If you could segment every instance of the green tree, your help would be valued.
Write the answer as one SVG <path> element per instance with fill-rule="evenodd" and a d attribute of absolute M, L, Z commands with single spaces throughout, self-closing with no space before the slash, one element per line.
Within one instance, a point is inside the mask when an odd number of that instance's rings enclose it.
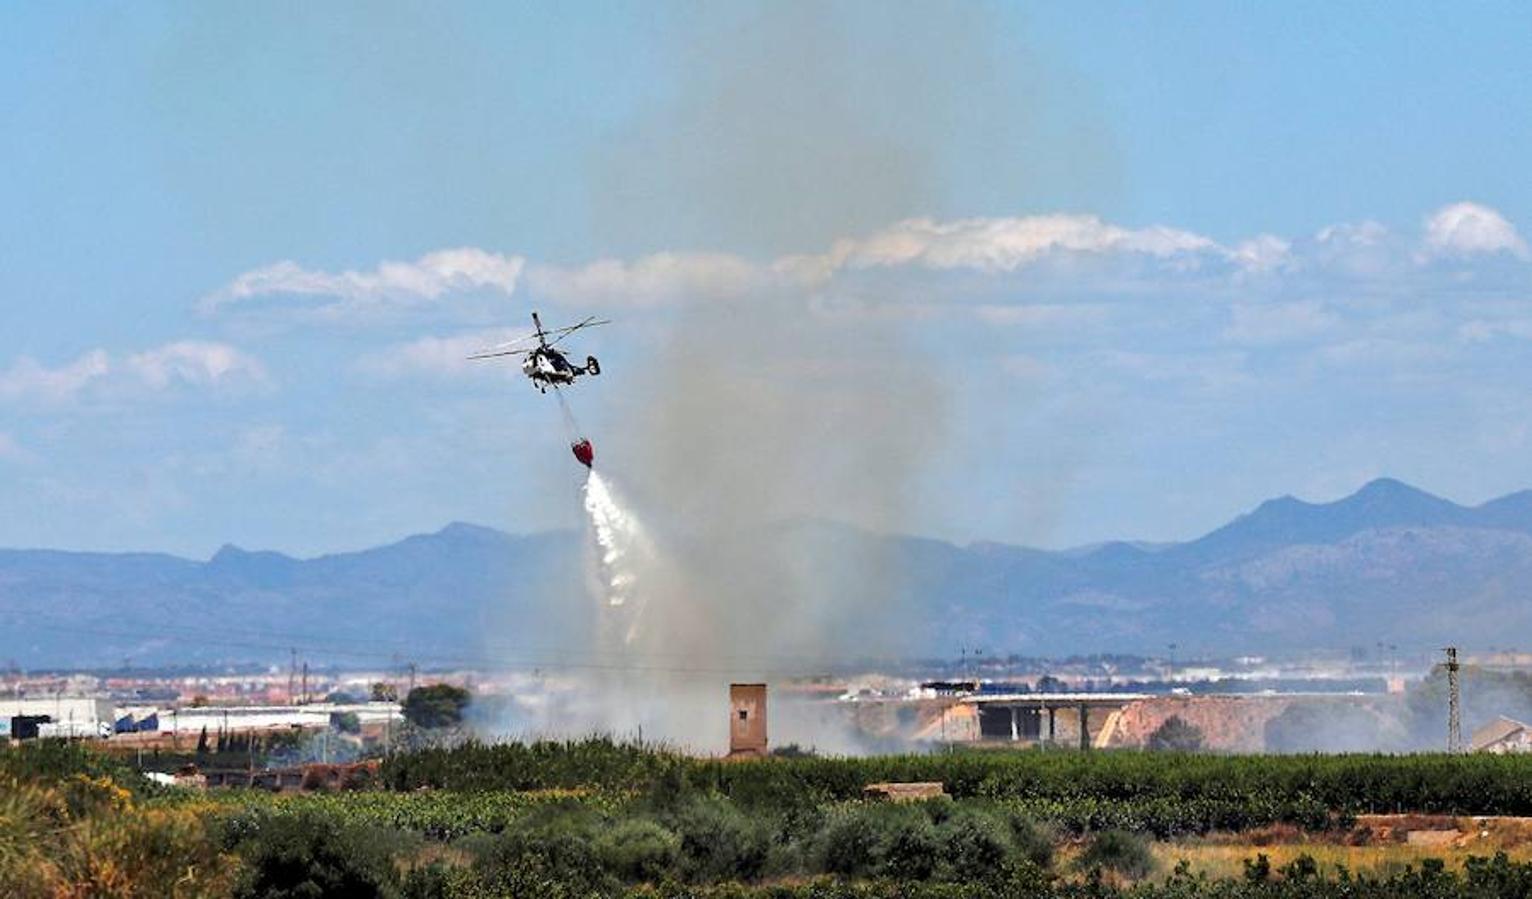
<path fill-rule="evenodd" d="M 435 684 L 414 688 L 406 697 L 403 707 L 403 714 L 408 721 L 416 726 L 429 729 L 455 726 L 462 721 L 463 712 L 472 697 L 467 690 L 448 684 Z"/>
<path fill-rule="evenodd" d="M 1202 749 L 1204 741 L 1204 735 L 1201 729 L 1188 723 L 1178 716 L 1171 715 L 1147 738 L 1145 746 L 1152 751 L 1196 752 Z"/>
<path fill-rule="evenodd" d="M 373 702 L 398 702 L 398 690 L 395 685 L 384 681 L 372 683 L 370 697 Z"/>

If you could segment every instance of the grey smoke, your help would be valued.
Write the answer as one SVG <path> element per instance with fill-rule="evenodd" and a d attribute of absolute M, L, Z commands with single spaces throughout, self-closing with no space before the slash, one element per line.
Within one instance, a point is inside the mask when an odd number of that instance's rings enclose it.
<path fill-rule="evenodd" d="M 592 646 L 628 670 L 599 680 L 560 729 L 646 734 L 714 751 L 723 749 L 727 682 L 814 673 L 844 658 L 947 652 L 904 625 L 901 603 L 911 597 L 901 559 L 845 530 L 842 523 L 877 532 L 929 533 L 942 505 L 938 469 L 951 455 L 953 394 L 966 378 L 961 349 L 933 351 L 915 311 L 941 309 L 946 297 L 927 297 L 903 284 L 848 277 L 820 290 L 759 283 L 749 290 L 690 295 L 664 312 L 611 309 L 633 335 L 661 326 L 625 379 L 606 434 L 594 434 L 600 467 L 653 548 L 635 563 L 620 616 L 640 619 L 592 628 Z M 764 263 L 785 253 L 822 252 L 837 238 L 859 235 L 907 216 L 1016 212 L 1051 175 L 1070 182 L 1081 159 L 1096 159 L 1094 137 L 1057 145 L 1037 139 L 1035 126 L 1057 95 L 1041 88 L 1055 79 L 1038 56 L 979 6 L 778 3 L 743 6 L 700 4 L 664 8 L 676 81 L 649 86 L 656 100 L 640 115 L 614 128 L 610 145 L 593 160 L 592 219 L 606 253 L 628 255 L 657 250 L 720 250 Z M 782 715 L 772 740 L 826 746 L 826 724 L 813 713 Z M 976 182 L 993 208 L 973 207 Z"/>
<path fill-rule="evenodd" d="M 674 80 L 646 86 L 655 99 L 646 113 L 615 127 L 609 147 L 594 160 L 593 224 L 610 243 L 645 249 L 707 248 L 768 254 L 819 251 L 834 240 L 916 215 L 968 215 L 1004 212 L 1115 189 L 1109 141 L 1088 123 L 1096 120 L 1089 92 L 996 10 L 976 4 L 777 1 L 766 3 L 673 5 L 655 8 L 664 34 L 656 51 L 673 64 Z M 994 206 L 974 208 L 973 194 Z"/>

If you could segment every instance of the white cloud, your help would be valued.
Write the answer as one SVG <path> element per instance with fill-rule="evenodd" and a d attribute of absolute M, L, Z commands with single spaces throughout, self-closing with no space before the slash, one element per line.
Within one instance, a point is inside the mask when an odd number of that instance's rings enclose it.
<path fill-rule="evenodd" d="M 177 383 L 193 386 L 206 386 L 238 380 L 262 382 L 268 379 L 264 366 L 255 358 L 228 344 L 199 341 L 179 341 L 130 356 L 125 363 L 126 370 L 151 389 L 162 390 Z"/>
<path fill-rule="evenodd" d="M 762 286 L 773 273 L 739 257 L 727 254 L 666 252 L 649 255 L 630 262 L 613 259 L 602 259 L 580 267 L 569 268 L 547 265 L 534 265 L 528 272 L 529 283 L 534 293 L 574 305 L 654 305 L 689 298 L 703 297 L 714 299 L 737 297 Z"/>
<path fill-rule="evenodd" d="M 1368 220 L 1358 223 L 1337 223 L 1322 228 L 1316 235 L 1316 240 L 1321 244 L 1333 247 L 1373 247 L 1382 244 L 1388 237 L 1388 228 L 1375 221 Z"/>
<path fill-rule="evenodd" d="M 1476 204 L 1458 203 L 1437 211 L 1428 220 L 1420 256 L 1410 258 L 1414 243 L 1371 221 L 1330 225 L 1312 236 L 1289 239 L 1266 233 L 1226 245 L 1193 231 L 1162 225 L 1128 227 L 1080 213 L 948 220 L 911 218 L 864 236 L 839 239 L 823 252 L 754 260 L 728 253 L 669 251 L 628 259 L 605 258 L 574 266 L 538 263 L 470 247 L 431 253 L 411 263 L 386 262 L 369 271 L 317 272 L 287 260 L 245 273 L 203 301 L 206 309 L 260 304 L 320 320 L 364 319 L 381 312 L 430 307 L 439 315 L 477 322 L 506 311 L 443 304 L 441 298 L 476 292 L 502 298 L 522 291 L 522 278 L 536 299 L 564 305 L 642 308 L 691 300 L 726 301 L 772 292 L 843 292 L 853 304 L 906 307 L 932 302 L 933 280 L 948 272 L 969 275 L 960 288 L 973 294 L 996 289 L 1027 292 L 1027 302 L 1055 302 L 1060 295 L 1147 294 L 1178 284 L 1203 291 L 1233 288 L 1277 293 L 1292 285 L 1323 286 L 1323 279 L 1338 276 L 1394 287 L 1420 275 L 1419 264 L 1432 256 L 1466 256 L 1502 252 L 1528 259 L 1527 244 L 1498 212 Z M 879 303 L 862 302 L 876 290 Z M 1004 277 L 1027 270 L 1027 279 Z"/>
<path fill-rule="evenodd" d="M 110 356 L 103 350 L 97 349 L 85 353 L 74 360 L 56 368 L 47 368 L 28 356 L 21 357 L 6 371 L 0 374 L 0 397 L 11 399 L 30 399 L 52 402 L 67 400 L 107 375 L 111 369 Z"/>
<path fill-rule="evenodd" d="M 105 349 L 93 349 L 58 367 L 48 368 L 30 357 L 22 357 L 0 376 L 0 398 L 45 403 L 58 403 L 72 400 L 92 390 L 131 389 L 162 391 L 178 385 L 206 388 L 235 382 L 260 383 L 267 379 L 265 368 L 257 359 L 228 344 L 199 341 L 178 341 L 115 360 Z"/>
<path fill-rule="evenodd" d="M 348 270 L 336 273 L 306 269 L 291 261 L 282 261 L 244 273 L 203 300 L 202 310 L 210 312 L 267 298 L 300 298 L 312 301 L 306 305 L 322 317 L 341 318 L 360 313 L 436 300 L 448 295 L 473 291 L 489 291 L 508 296 L 514 294 L 525 260 L 519 256 L 507 256 L 475 248 L 457 248 L 429 253 L 412 262 L 385 261 L 371 271 Z"/>
<path fill-rule="evenodd" d="M 364 356 L 358 363 L 358 369 L 366 374 L 383 377 L 397 377 L 416 374 L 437 375 L 492 374 L 513 370 L 514 359 L 486 360 L 472 360 L 468 358 L 472 353 L 523 335 L 509 329 L 494 329 L 443 337 L 429 336 L 405 343 L 397 344 Z"/>
<path fill-rule="evenodd" d="M 1332 224 L 1321 229 L 1294 254 L 1296 263 L 1307 263 L 1325 272 L 1365 280 L 1384 278 L 1411 268 L 1408 252 L 1400 240 L 1395 238 L 1385 226 L 1375 221 L 1367 220 L 1361 222 Z"/>
<path fill-rule="evenodd" d="M 1508 220 L 1497 211 L 1485 206 L 1469 202 L 1460 202 L 1440 208 L 1428 218 L 1425 225 L 1424 246 L 1429 255 L 1463 258 L 1480 254 L 1508 253 L 1522 260 L 1529 259 L 1528 245 Z"/>
<path fill-rule="evenodd" d="M 1289 303 L 1243 303 L 1234 305 L 1231 310 L 1231 321 L 1224 333 L 1225 339 L 1246 343 L 1273 343 L 1314 336 L 1333 329 L 1338 323 L 1338 318 L 1319 301 L 1309 300 Z"/>
<path fill-rule="evenodd" d="M 1281 269 L 1290 263 L 1292 246 L 1290 242 L 1269 234 L 1263 234 L 1239 244 L 1231 251 L 1231 258 L 1244 269 L 1253 272 L 1267 272 Z"/>
<path fill-rule="evenodd" d="M 1053 253 L 1134 254 L 1166 260 L 1220 250 L 1213 240 L 1191 232 L 1160 226 L 1134 230 L 1106 223 L 1094 215 L 1057 215 L 1003 218 L 977 218 L 940 223 L 928 218 L 909 219 L 864 239 L 838 241 L 829 256 L 836 267 L 858 268 L 915 265 L 933 269 L 971 269 L 986 272 L 1011 272 Z"/>

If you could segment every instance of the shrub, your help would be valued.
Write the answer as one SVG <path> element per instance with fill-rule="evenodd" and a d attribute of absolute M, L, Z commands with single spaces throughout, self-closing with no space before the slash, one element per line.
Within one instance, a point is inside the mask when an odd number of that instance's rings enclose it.
<path fill-rule="evenodd" d="M 927 880 L 936 874 L 942 860 L 943 846 L 936 828 L 925 814 L 901 816 L 893 822 L 887 834 L 883 855 L 883 871 L 898 880 Z"/>
<path fill-rule="evenodd" d="M 821 838 L 823 866 L 827 872 L 848 876 L 866 875 L 875 870 L 880 863 L 885 837 L 871 810 L 864 808 L 855 808 L 835 817 L 827 826 Z"/>
<path fill-rule="evenodd" d="M 1040 868 L 1045 870 L 1051 867 L 1054 853 L 1054 836 L 1050 831 L 1024 816 L 1012 814 L 1009 820 L 1013 844 L 1017 853 L 1023 858 Z"/>
<path fill-rule="evenodd" d="M 547 827 L 508 831 L 491 840 L 475 861 L 473 869 L 490 896 L 546 896 L 550 897 L 604 895 L 613 891 L 615 885 L 602 868 L 589 833 L 580 827 Z"/>
<path fill-rule="evenodd" d="M 939 826 L 938 831 L 949 876 L 957 880 L 979 880 L 992 879 L 1005 870 L 1013 849 L 1009 827 L 990 815 L 973 810 L 960 810 Z"/>
<path fill-rule="evenodd" d="M 55 784 L 44 778 L 29 782 L 0 773 L 0 892 L 16 899 L 75 896 L 108 896 L 126 899 L 166 895 L 164 885 L 175 883 L 177 897 L 227 897 L 233 874 L 232 860 L 222 855 L 194 808 L 148 809 L 135 804 L 130 793 L 108 778 L 76 773 Z"/>
<path fill-rule="evenodd" d="M 717 880 L 753 880 L 760 875 L 768 855 L 769 841 L 760 823 L 747 817 L 733 805 L 722 799 L 695 799 L 674 813 L 669 823 L 680 836 L 682 857 L 680 867 L 689 879 L 698 881 Z"/>
<path fill-rule="evenodd" d="M 1083 869 L 1111 871 L 1132 879 L 1140 879 L 1149 875 L 1154 870 L 1154 861 L 1148 841 L 1143 837 L 1127 831 L 1110 830 L 1096 835 L 1078 862 Z"/>
<path fill-rule="evenodd" d="M 118 759 L 91 748 L 85 743 L 55 739 L 44 739 L 8 746 L 0 740 L 0 777 L 9 776 L 20 782 L 53 786 L 77 775 L 96 780 L 106 779 L 140 797 L 157 792 L 151 782 L 136 770 Z"/>
<path fill-rule="evenodd" d="M 1203 748 L 1204 736 L 1202 730 L 1173 715 L 1166 719 L 1146 740 L 1145 747 L 1152 751 L 1199 752 Z"/>
<path fill-rule="evenodd" d="M 376 828 L 346 827 L 330 817 L 313 813 L 282 815 L 262 813 L 236 821 L 227 833 L 248 866 L 235 896 L 251 899 L 304 899 L 317 896 L 364 897 L 400 897 L 399 877 L 393 865 L 389 841 L 380 839 Z"/>
<path fill-rule="evenodd" d="M 658 880 L 672 871 L 680 854 L 681 840 L 676 834 L 654 821 L 646 819 L 627 819 L 607 829 L 596 841 L 596 852 L 603 866 L 619 877 L 632 882 Z"/>

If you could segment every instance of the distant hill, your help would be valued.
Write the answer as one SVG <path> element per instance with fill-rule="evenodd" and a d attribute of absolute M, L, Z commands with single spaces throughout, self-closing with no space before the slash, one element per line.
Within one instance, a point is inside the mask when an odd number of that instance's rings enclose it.
<path fill-rule="evenodd" d="M 958 546 L 934 540 L 875 535 L 840 525 L 807 522 L 778 528 L 762 539 L 784 540 L 808 571 L 829 571 L 850 552 L 900 561 L 886 614 L 913 637 L 909 651 L 931 656 L 952 654 L 959 645 L 1045 656 L 1100 651 L 1155 652 L 1174 642 L 1189 652 L 1240 653 L 1371 646 L 1376 640 L 1411 646 L 1532 646 L 1532 490 L 1466 508 L 1394 480 L 1380 478 L 1337 502 L 1314 504 L 1287 497 L 1275 499 L 1196 540 L 1177 544 L 1110 543 L 1058 553 L 988 542 Z M 468 664 L 496 656 L 484 635 L 513 646 L 517 661 L 563 660 L 558 649 L 586 631 L 593 606 L 584 593 L 581 536 L 570 531 L 518 536 L 467 524 L 364 551 L 304 559 L 225 546 L 206 563 L 157 554 L 103 554 L 32 550 L 0 550 L 0 663 L 110 667 L 131 656 L 135 664 L 285 659 L 289 645 L 324 647 L 331 662 L 375 665 L 382 650 Z M 856 652 L 855 634 L 847 634 L 846 652 Z"/>

